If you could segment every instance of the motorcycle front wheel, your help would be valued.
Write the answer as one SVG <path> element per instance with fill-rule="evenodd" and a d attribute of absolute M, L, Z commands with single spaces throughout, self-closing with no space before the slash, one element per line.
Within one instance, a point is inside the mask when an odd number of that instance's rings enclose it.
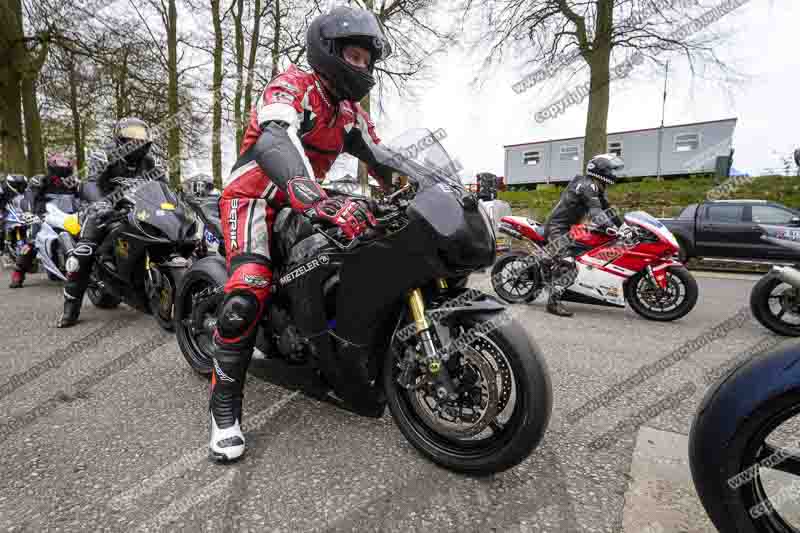
<path fill-rule="evenodd" d="M 539 444 L 548 425 L 552 407 L 552 389 L 548 371 L 541 352 L 518 323 L 512 320 L 487 333 L 475 334 L 465 348 L 451 355 L 446 364 L 451 377 L 456 378 L 458 399 L 444 401 L 436 398 L 436 390 L 422 381 L 409 388 L 400 384 L 408 362 L 408 345 L 396 341 L 390 351 L 388 364 L 383 364 L 383 382 L 390 411 L 403 434 L 418 451 L 434 462 L 450 470 L 473 475 L 488 475 L 506 470 L 525 460 Z M 453 339 L 466 334 L 481 323 L 499 315 L 473 315 L 460 316 L 448 328 Z"/>
<path fill-rule="evenodd" d="M 791 347 L 746 361 L 724 376 L 709 391 L 701 403 L 691 428 L 689 439 L 689 458 L 693 482 L 704 508 L 718 530 L 727 533 L 800 533 L 800 508 L 798 496 L 800 485 L 800 451 L 798 447 L 797 431 L 800 424 L 800 388 L 796 382 L 797 373 L 790 369 L 800 362 L 796 349 Z"/>
<path fill-rule="evenodd" d="M 780 335 L 796 337 L 800 335 L 800 290 L 785 283 L 775 274 L 770 273 L 760 279 L 753 288 L 751 292 L 750 305 L 754 317 L 765 327 Z"/>
<path fill-rule="evenodd" d="M 697 301 L 699 293 L 697 282 L 689 271 L 684 267 L 670 266 L 666 270 L 667 288 L 662 290 L 653 286 L 643 271 L 636 274 L 627 281 L 624 287 L 625 299 L 635 312 L 648 319 L 658 321 L 671 321 L 679 319 L 689 313 L 694 307 Z"/>
<path fill-rule="evenodd" d="M 543 288 L 541 272 L 538 264 L 527 265 L 528 255 L 517 253 L 509 253 L 499 258 L 495 263 L 491 272 L 491 278 L 492 288 L 501 299 L 508 303 L 523 303 L 535 300 Z"/>

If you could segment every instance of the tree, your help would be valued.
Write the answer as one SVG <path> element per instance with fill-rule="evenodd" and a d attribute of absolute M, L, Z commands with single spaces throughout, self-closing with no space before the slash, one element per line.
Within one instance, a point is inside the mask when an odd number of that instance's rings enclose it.
<path fill-rule="evenodd" d="M 221 138 L 222 116 L 222 95 L 223 73 L 222 67 L 223 45 L 222 20 L 220 8 L 220 0 L 211 0 L 211 11 L 214 30 L 213 71 L 212 94 L 213 98 L 212 105 L 212 140 L 211 144 L 212 152 L 212 175 L 215 188 L 221 188 L 222 181 L 221 172 Z"/>
<path fill-rule="evenodd" d="M 22 0 L 4 0 L 0 5 L 0 57 L 5 58 L 0 65 L 0 121 L 4 126 L 0 134 L 4 159 L 2 165 L 8 172 L 24 172 L 33 173 L 41 171 L 44 161 L 41 137 L 41 127 L 36 96 L 36 80 L 48 54 L 51 28 L 45 27 L 27 36 L 24 30 Z M 23 136 L 22 109 L 19 102 L 24 104 L 25 130 L 26 136 Z M 26 157 L 26 143 L 28 152 Z"/>
<path fill-rule="evenodd" d="M 444 51 L 455 42 L 455 35 L 452 29 L 441 28 L 434 22 L 435 7 L 430 0 L 383 0 L 378 7 L 373 0 L 349 0 L 352 5 L 374 12 L 392 48 L 392 54 L 386 62 L 378 63 L 375 70 L 378 83 L 378 107 L 381 108 L 381 95 L 390 81 L 398 96 L 413 96 L 411 81 L 420 82 L 425 76 L 432 58 Z M 363 191 L 368 191 L 368 171 L 365 163 L 359 163 L 358 179 Z M 371 100 L 369 93 L 361 102 L 361 106 L 370 114 Z"/>
<path fill-rule="evenodd" d="M 484 64 L 491 64 L 499 60 L 509 51 L 525 54 L 531 64 L 543 67 L 540 71 L 561 71 L 570 78 L 589 68 L 588 107 L 585 131 L 584 164 L 595 154 L 607 151 L 607 123 L 610 95 L 610 82 L 629 73 L 632 65 L 647 57 L 654 61 L 663 51 L 680 51 L 686 56 L 694 74 L 697 63 L 712 65 L 730 76 L 731 72 L 715 54 L 711 45 L 720 41 L 722 36 L 705 28 L 747 0 L 726 0 L 711 9 L 704 9 L 694 0 L 492 0 L 480 4 L 466 0 L 465 13 L 478 12 L 486 29 L 480 35 L 481 46 L 489 49 Z M 612 70 L 611 57 L 618 56 L 620 60 Z M 699 16 L 691 19 L 690 14 Z"/>

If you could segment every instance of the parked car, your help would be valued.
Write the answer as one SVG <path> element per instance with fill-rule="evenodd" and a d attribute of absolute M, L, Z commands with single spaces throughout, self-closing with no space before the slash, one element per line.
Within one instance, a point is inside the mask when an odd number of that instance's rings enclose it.
<path fill-rule="evenodd" d="M 763 233 L 760 224 L 790 228 L 800 228 L 800 211 L 775 203 L 762 200 L 718 200 L 688 205 L 677 218 L 661 219 L 662 223 L 673 233 L 680 245 L 680 260 L 684 262 L 692 257 L 744 259 L 749 260 L 798 260 L 797 253 L 770 243 L 761 238 Z"/>

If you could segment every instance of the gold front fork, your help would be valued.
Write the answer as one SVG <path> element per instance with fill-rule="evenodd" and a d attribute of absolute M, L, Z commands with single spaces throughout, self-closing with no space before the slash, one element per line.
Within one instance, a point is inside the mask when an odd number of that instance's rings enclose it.
<path fill-rule="evenodd" d="M 421 290 L 418 288 L 410 291 L 408 295 L 408 303 L 411 314 L 416 326 L 417 332 L 422 342 L 422 350 L 427 360 L 428 371 L 432 374 L 437 374 L 441 369 L 441 364 L 439 355 L 434 346 L 430 331 L 431 324 L 425 315 L 425 305 Z M 446 283 L 443 279 L 439 281 L 439 288 L 446 288 Z"/>
<path fill-rule="evenodd" d="M 415 322 L 418 334 L 421 334 L 429 329 L 430 325 L 425 314 L 425 306 L 421 291 L 419 288 L 411 290 L 408 297 L 408 304 L 413 318 Z"/>

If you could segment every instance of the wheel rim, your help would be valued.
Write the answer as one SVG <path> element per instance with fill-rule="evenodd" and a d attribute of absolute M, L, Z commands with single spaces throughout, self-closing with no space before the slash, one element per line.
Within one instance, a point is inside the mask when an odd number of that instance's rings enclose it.
<path fill-rule="evenodd" d="M 736 490 L 745 511 L 755 526 L 754 530 L 775 533 L 800 532 L 800 509 L 797 489 L 800 485 L 800 450 L 797 446 L 796 432 L 800 424 L 800 405 L 794 404 L 780 411 L 758 430 L 747 445 L 743 454 L 739 472 L 752 472 L 752 480 L 739 486 Z M 790 425 L 792 431 L 778 428 L 790 419 L 794 419 Z M 788 437 L 793 434 L 795 442 L 793 448 L 786 445 Z M 764 513 L 754 517 L 752 511 L 757 505 Z"/>
<path fill-rule="evenodd" d="M 505 263 L 498 274 L 499 281 L 494 289 L 511 299 L 518 299 L 527 297 L 535 288 L 537 284 L 532 268 L 526 268 L 521 259 L 514 259 Z"/>
<path fill-rule="evenodd" d="M 439 414 L 430 408 L 432 402 L 420 400 L 426 394 L 402 388 L 397 382 L 401 369 L 395 360 L 393 381 L 398 393 L 398 404 L 403 417 L 407 420 L 415 433 L 431 448 L 463 460 L 474 460 L 491 455 L 508 443 L 524 420 L 527 400 L 517 385 L 510 361 L 503 351 L 488 337 L 480 334 L 462 353 L 452 354 L 450 361 L 463 360 L 472 362 L 482 373 L 481 389 L 494 388 L 482 397 L 484 406 L 474 419 L 458 422 L 446 419 L 454 417 L 443 408 Z M 487 368 L 491 368 L 490 374 L 494 377 L 493 381 L 483 375 Z M 444 421 L 433 422 L 432 417 L 440 415 Z M 466 331 L 462 326 L 460 336 Z M 456 407 L 452 404 L 446 407 Z"/>
<path fill-rule="evenodd" d="M 651 312 L 661 314 L 672 312 L 682 305 L 686 299 L 688 294 L 688 288 L 682 279 L 670 272 L 666 272 L 667 285 L 665 289 L 653 287 L 649 280 L 643 275 L 639 280 L 636 287 L 636 294 L 640 304 L 646 309 Z"/>
<path fill-rule="evenodd" d="M 790 327 L 796 328 L 800 328 L 800 291 L 786 283 L 780 282 L 773 287 L 767 298 L 766 310 L 774 319 L 785 324 Z"/>
<path fill-rule="evenodd" d="M 213 347 L 213 323 L 215 323 L 217 306 L 213 305 L 207 306 L 200 306 L 194 305 L 193 299 L 201 292 L 213 288 L 212 284 L 205 280 L 197 280 L 190 285 L 184 295 L 184 309 L 189 311 L 182 316 L 178 322 L 189 345 L 190 356 L 198 366 L 211 368 L 212 364 L 211 356 Z"/>

